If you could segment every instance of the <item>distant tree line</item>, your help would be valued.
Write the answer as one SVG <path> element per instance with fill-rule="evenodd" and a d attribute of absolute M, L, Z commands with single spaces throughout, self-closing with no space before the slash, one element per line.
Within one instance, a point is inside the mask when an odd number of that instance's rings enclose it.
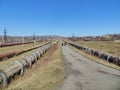
<path fill-rule="evenodd" d="M 120 40 L 120 34 L 105 34 L 107 35 L 99 36 L 89 36 L 79 37 L 73 36 L 75 37 L 71 36 L 73 37 L 68 37 L 69 40 L 76 41 L 80 40 L 87 41 L 109 41 Z"/>

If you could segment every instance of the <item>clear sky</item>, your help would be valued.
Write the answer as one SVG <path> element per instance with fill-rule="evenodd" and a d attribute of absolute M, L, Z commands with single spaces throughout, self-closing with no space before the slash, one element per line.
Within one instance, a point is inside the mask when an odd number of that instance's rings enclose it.
<path fill-rule="evenodd" d="M 33 35 L 33 33 L 36 35 L 55 35 L 68 36 L 72 36 L 73 32 L 76 36 L 103 35 L 106 34 L 119 33 L 120 35 L 120 0 L 0 0 L 0 36 L 1 34 L 2 36 L 4 27 L 6 27 L 8 33 L 6 34 L 11 35 L 15 35 L 19 36 L 28 35 Z"/>

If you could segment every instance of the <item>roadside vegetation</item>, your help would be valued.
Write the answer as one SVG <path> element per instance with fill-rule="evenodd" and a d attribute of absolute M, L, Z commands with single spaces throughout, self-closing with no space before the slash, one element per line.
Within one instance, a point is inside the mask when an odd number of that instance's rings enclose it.
<path fill-rule="evenodd" d="M 22 77 L 18 78 L 11 83 L 8 88 L 4 89 L 7 90 L 56 90 L 56 89 L 59 85 L 64 79 L 65 75 L 64 72 L 65 74 L 64 67 L 64 61 L 63 61 L 61 49 L 59 44 L 58 44 L 54 46 L 41 58 L 41 59 L 36 62 L 38 63 L 33 64 L 32 68 L 26 70 L 24 75 Z"/>
<path fill-rule="evenodd" d="M 69 46 L 70 48 L 82 55 L 90 59 L 91 60 L 104 65 L 115 69 L 120 70 L 120 67 L 114 64 L 110 63 L 106 61 L 93 56 L 85 53 L 86 52 L 83 52 L 76 48 L 71 46 Z"/>
<path fill-rule="evenodd" d="M 105 52 L 119 56 L 120 56 L 120 42 L 108 41 L 77 41 L 76 43 L 86 46 L 90 48 L 93 48 L 97 50 Z"/>

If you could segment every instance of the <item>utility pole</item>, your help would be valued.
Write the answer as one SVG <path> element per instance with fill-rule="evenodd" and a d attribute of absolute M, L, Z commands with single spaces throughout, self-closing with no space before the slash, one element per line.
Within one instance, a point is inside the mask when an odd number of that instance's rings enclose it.
<path fill-rule="evenodd" d="M 4 35 L 4 42 L 6 45 L 7 41 L 7 31 L 5 27 L 4 29 L 4 33 L 3 31 Z"/>
<path fill-rule="evenodd" d="M 35 34 L 33 32 L 33 40 L 35 40 Z"/>
<path fill-rule="evenodd" d="M 72 39 L 74 43 L 74 34 L 73 32 Z"/>
<path fill-rule="evenodd" d="M 36 43 L 36 38 L 34 32 L 33 35 L 33 42 Z"/>

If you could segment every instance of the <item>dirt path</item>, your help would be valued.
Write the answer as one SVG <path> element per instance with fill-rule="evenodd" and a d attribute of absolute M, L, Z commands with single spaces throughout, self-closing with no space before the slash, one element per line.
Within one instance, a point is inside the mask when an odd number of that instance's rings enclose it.
<path fill-rule="evenodd" d="M 97 63 L 90 60 L 70 49 L 69 47 L 65 46 L 63 46 L 62 49 L 64 57 L 66 61 L 65 62 L 67 74 L 67 76 L 63 84 L 59 89 L 60 90 L 120 90 L 120 71 L 113 69 Z"/>

